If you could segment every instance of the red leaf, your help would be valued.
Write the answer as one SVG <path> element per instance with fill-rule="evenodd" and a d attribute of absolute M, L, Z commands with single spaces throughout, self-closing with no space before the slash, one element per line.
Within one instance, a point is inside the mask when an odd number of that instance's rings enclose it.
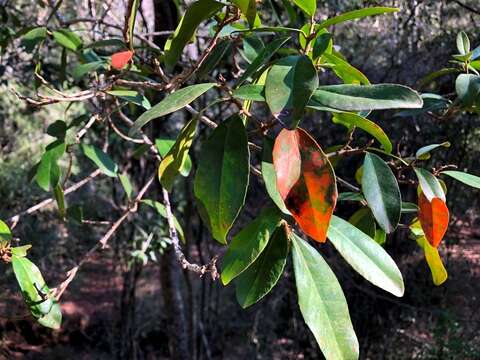
<path fill-rule="evenodd" d="M 133 56 L 133 52 L 129 50 L 127 51 L 119 52 L 112 55 L 111 59 L 112 67 L 116 69 L 120 70 L 125 66 L 126 66 Z"/>
<path fill-rule="evenodd" d="M 426 237 L 430 244 L 435 247 L 438 247 L 447 230 L 449 222 L 449 211 L 445 203 L 439 198 L 433 198 L 430 203 L 423 193 L 420 193 L 418 198 L 419 212 L 419 220 Z"/>
<path fill-rule="evenodd" d="M 298 128 L 294 130 L 283 129 L 275 140 L 272 157 L 277 179 L 277 187 L 286 206 L 301 228 L 307 235 L 320 242 L 325 242 L 328 227 L 337 199 L 337 188 L 334 173 L 330 163 L 320 147 L 312 137 L 304 129 Z"/>

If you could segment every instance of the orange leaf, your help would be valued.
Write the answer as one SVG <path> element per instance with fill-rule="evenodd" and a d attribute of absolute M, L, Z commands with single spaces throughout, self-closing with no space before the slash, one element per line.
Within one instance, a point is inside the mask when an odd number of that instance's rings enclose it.
<path fill-rule="evenodd" d="M 112 55 L 111 59 L 112 67 L 116 69 L 120 70 L 125 66 L 126 66 L 133 56 L 133 52 L 129 50 L 127 51 L 119 52 Z"/>
<path fill-rule="evenodd" d="M 438 247 L 447 230 L 449 222 L 449 211 L 445 203 L 439 198 L 433 198 L 431 202 L 426 198 L 422 191 L 418 197 L 419 213 L 419 220 L 428 242 L 434 247 Z"/>
<path fill-rule="evenodd" d="M 328 227 L 337 199 L 337 188 L 334 173 L 330 163 L 320 147 L 312 137 L 304 129 L 298 128 L 294 130 L 283 129 L 275 140 L 272 157 L 277 179 L 277 188 L 287 208 L 301 228 L 307 235 L 320 242 L 325 242 Z"/>

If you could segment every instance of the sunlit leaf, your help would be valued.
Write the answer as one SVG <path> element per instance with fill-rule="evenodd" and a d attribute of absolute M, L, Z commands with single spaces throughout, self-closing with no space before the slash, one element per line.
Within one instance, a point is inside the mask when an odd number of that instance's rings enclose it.
<path fill-rule="evenodd" d="M 292 250 L 295 278 L 298 295 L 298 300 L 301 312 L 306 323 L 312 332 L 322 352 L 326 359 L 359 359 L 359 345 L 352 325 L 346 300 L 340 285 L 335 275 L 323 258 L 311 245 L 292 233 L 290 238 L 293 244 Z"/>
<path fill-rule="evenodd" d="M 58 29 L 60 30 L 53 31 L 52 34 L 55 41 L 60 45 L 70 50 L 75 51 L 79 50 L 82 47 L 83 43 L 80 37 L 73 32 L 65 29 Z"/>
<path fill-rule="evenodd" d="M 11 231 L 9 227 L 4 221 L 0 220 L 0 246 L 5 246 L 11 242 L 12 238 L 12 236 Z"/>
<path fill-rule="evenodd" d="M 377 242 L 360 230 L 348 222 L 336 216 L 332 216 L 330 225 L 327 236 L 334 246 L 349 264 L 360 274 L 366 279 L 375 285 L 399 297 L 403 296 L 404 292 L 404 285 L 401 273 L 394 261 Z"/>
<path fill-rule="evenodd" d="M 106 92 L 111 95 L 122 99 L 135 104 L 141 106 L 147 110 L 151 108 L 151 105 L 148 99 L 137 91 L 133 90 L 111 90 Z"/>
<path fill-rule="evenodd" d="M 445 192 L 442 187 L 442 186 L 436 177 L 428 171 L 424 169 L 420 168 L 414 168 L 415 172 L 419 181 L 420 188 L 426 197 L 429 201 L 436 197 L 441 199 L 444 203 L 446 200 L 445 196 Z"/>
<path fill-rule="evenodd" d="M 433 144 L 421 147 L 421 148 L 417 150 L 416 155 L 415 155 L 417 159 L 422 160 L 426 160 L 430 158 L 431 156 L 430 152 L 438 148 L 442 147 L 446 148 L 450 147 L 451 143 L 447 141 L 439 144 Z"/>
<path fill-rule="evenodd" d="M 359 70 L 354 67 L 346 61 L 339 57 L 334 54 L 323 53 L 323 59 L 327 61 L 331 66 L 334 73 L 346 84 L 359 84 L 368 85 L 371 83 L 366 76 Z"/>
<path fill-rule="evenodd" d="M 118 167 L 116 163 L 104 152 L 100 149 L 93 145 L 82 144 L 82 148 L 85 155 L 106 175 L 112 177 L 118 177 Z"/>
<path fill-rule="evenodd" d="M 448 279 L 448 274 L 443 264 L 442 260 L 440 256 L 437 248 L 432 246 L 426 239 L 425 236 L 420 236 L 422 237 L 417 238 L 417 243 L 423 248 L 425 257 L 426 260 L 431 272 L 433 283 L 437 286 L 442 284 Z"/>
<path fill-rule="evenodd" d="M 298 128 L 294 130 L 283 129 L 276 138 L 273 151 L 273 162 L 277 179 L 277 188 L 287 208 L 305 233 L 317 241 L 325 242 L 327 229 L 337 200 L 337 190 L 334 172 L 327 158 L 320 147 L 310 135 L 304 129 Z"/>
<path fill-rule="evenodd" d="M 399 8 L 383 7 L 368 7 L 370 8 L 365 8 L 344 13 L 324 21 L 319 24 L 320 28 L 324 28 L 340 23 L 352 20 L 359 19 L 370 16 L 378 15 L 388 13 L 398 12 L 400 10 Z"/>
<path fill-rule="evenodd" d="M 204 222 L 209 228 L 214 238 L 222 244 L 226 244 L 226 236 L 244 204 L 249 181 L 249 151 L 246 131 L 242 119 L 238 116 L 233 116 L 226 121 L 220 124 L 203 144 L 194 183 L 194 190 L 198 210 Z"/>
<path fill-rule="evenodd" d="M 390 233 L 395 230 L 399 222 L 401 210 L 401 195 L 397 181 L 389 166 L 378 156 L 371 153 L 366 153 L 363 165 L 363 172 L 361 184 L 363 193 L 372 212 L 379 224 L 386 233 Z"/>
<path fill-rule="evenodd" d="M 304 11 L 307 15 L 311 17 L 315 14 L 317 6 L 317 1 L 315 0 L 293 0 L 294 4 Z"/>
<path fill-rule="evenodd" d="M 475 188 L 480 189 L 480 177 L 470 174 L 464 172 L 458 171 L 448 170 L 450 171 L 444 171 L 440 174 L 444 174 L 449 176 L 467 185 Z"/>

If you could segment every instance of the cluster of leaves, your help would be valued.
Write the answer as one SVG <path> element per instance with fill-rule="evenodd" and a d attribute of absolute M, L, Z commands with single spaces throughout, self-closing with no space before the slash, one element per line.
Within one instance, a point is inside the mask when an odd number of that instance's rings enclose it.
<path fill-rule="evenodd" d="M 182 53 L 201 23 L 216 16 L 212 28 L 215 37 L 195 68 L 185 70 L 168 81 L 155 82 L 158 70 L 139 61 L 141 49 L 133 46 L 135 15 L 138 2 L 133 1 L 123 40 L 113 38 L 86 45 L 78 35 L 67 29 L 50 30 L 46 27 L 27 29 L 21 34 L 24 46 L 32 48 L 51 38 L 66 52 L 74 54 L 80 63 L 73 68 L 71 75 L 75 82 L 86 76 L 106 75 L 108 85 L 95 90 L 105 96 L 145 110 L 135 121 L 123 139 L 130 142 L 150 122 L 188 107 L 197 99 L 213 89 L 223 91 L 227 96 L 215 99 L 186 123 L 175 140 L 157 139 L 156 152 L 161 159 L 158 165 L 158 180 L 166 191 L 172 191 L 179 175 L 188 177 L 193 166 L 189 153 L 207 108 L 228 100 L 240 109 L 225 120 L 209 125 L 215 128 L 203 143 L 194 176 L 194 191 L 198 213 L 215 240 L 228 247 L 222 261 L 221 280 L 224 285 L 234 283 L 239 304 L 244 308 L 253 305 L 269 293 L 282 275 L 288 256 L 292 254 L 300 311 L 327 359 L 354 359 L 359 357 L 358 342 L 351 321 L 346 300 L 338 280 L 316 247 L 300 236 L 300 231 L 318 243 L 329 240 L 346 262 L 369 282 L 396 296 L 403 296 L 404 284 L 400 270 L 383 246 L 388 235 L 396 230 L 403 216 L 418 215 L 410 224 L 411 233 L 423 249 L 436 286 L 445 281 L 446 273 L 437 249 L 448 227 L 449 213 L 446 203 L 446 188 L 439 175 L 445 174 L 474 187 L 480 188 L 480 177 L 456 171 L 430 171 L 422 165 L 433 150 L 446 147 L 448 143 L 426 145 L 409 158 L 392 153 L 393 145 L 386 132 L 371 119 L 372 110 L 403 109 L 403 115 L 418 111 L 432 111 L 432 102 L 449 107 L 452 103 L 440 97 L 419 93 L 405 86 L 394 84 L 372 84 L 362 72 L 351 65 L 334 44 L 329 28 L 336 24 L 369 16 L 397 12 L 397 8 L 373 7 L 350 12 L 316 23 L 316 0 L 293 0 L 309 21 L 297 28 L 263 25 L 254 0 L 233 0 L 230 5 L 212 0 L 198 0 L 190 5 L 158 58 L 160 65 L 173 74 L 182 65 Z M 79 132 L 72 141 L 67 133 L 82 124 L 88 130 L 91 117 L 74 118 L 68 125 L 63 121 L 54 122 L 46 132 L 56 139 L 48 146 L 34 172 L 36 181 L 42 189 L 53 192 L 62 220 L 70 216 L 62 187 L 69 172 L 63 175 L 57 161 L 83 141 Z M 34 316 L 45 326 L 58 327 L 61 319 L 58 308 L 36 267 L 25 258 L 25 251 L 10 247 L 10 230 L 4 224 L 6 259 L 11 260 L 24 297 Z M 329 112 L 333 123 L 345 126 L 349 141 L 324 151 L 311 135 L 298 125 L 312 111 Z M 259 215 L 229 240 L 229 234 L 245 203 L 251 173 L 261 176 L 272 202 L 260 211 Z M 133 203 L 133 187 L 129 178 L 103 149 L 83 142 L 83 154 L 93 162 L 103 174 L 119 180 L 125 191 L 127 202 Z M 206 77 L 211 79 L 217 65 L 237 40 L 241 40 L 243 63 L 239 76 L 228 81 L 199 82 Z M 461 74 L 457 80 L 458 101 L 469 111 L 477 111 L 479 75 Z M 338 178 L 334 171 L 348 155 L 364 156 L 363 165 L 354 173 L 360 188 Z M 458 43 L 460 54 L 454 58 L 463 71 L 476 71 L 476 51 L 471 51 L 467 36 L 461 33 Z M 138 87 L 143 85 L 171 92 L 153 107 Z M 348 221 L 333 214 L 338 201 L 348 201 L 360 207 Z M 399 181 L 418 186 L 418 204 L 402 201 Z M 366 146 L 354 148 L 350 144 L 358 128 L 373 138 Z M 272 119 L 256 128 L 255 113 L 256 106 L 265 106 Z M 262 143 L 261 172 L 251 163 L 250 149 L 259 147 L 254 141 Z M 157 201 L 142 200 L 169 221 L 169 207 Z M 338 84 L 326 85 L 319 79 L 326 71 L 338 77 Z M 151 237 L 134 256 L 145 262 Z M 134 81 L 136 89 L 114 85 L 117 78 Z M 179 221 L 172 219 L 181 240 L 185 240 Z M 337 183 L 348 187 L 352 192 L 338 193 Z M 98 50 L 107 47 L 115 47 L 106 55 L 97 55 Z M 180 87 L 196 73 L 196 83 Z M 274 33 L 276 38 L 267 44 L 261 39 Z M 144 155 L 149 147 L 143 144 L 136 155 Z M 268 133 L 276 127 L 281 129 L 273 139 Z"/>

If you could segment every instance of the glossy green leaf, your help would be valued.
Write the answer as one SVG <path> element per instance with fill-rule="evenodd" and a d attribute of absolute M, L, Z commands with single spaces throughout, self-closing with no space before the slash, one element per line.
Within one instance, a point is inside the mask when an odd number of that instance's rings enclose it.
<path fill-rule="evenodd" d="M 360 86 L 356 85 L 343 84 L 341 85 L 328 85 L 318 87 L 313 94 L 308 105 L 319 106 L 325 106 L 347 111 L 365 111 L 398 108 L 421 108 L 423 104 L 422 98 L 413 90 L 405 86 L 393 84 L 363 85 Z"/>
<path fill-rule="evenodd" d="M 110 177 L 118 177 L 118 167 L 116 163 L 104 152 L 100 149 L 93 145 L 82 144 L 82 148 L 84 153 L 90 160 L 94 162 L 97 167 L 106 175 Z"/>
<path fill-rule="evenodd" d="M 326 60 L 333 71 L 345 84 L 359 84 L 368 85 L 371 83 L 366 76 L 359 70 L 354 67 L 346 61 L 339 57 L 334 54 L 323 53 L 323 59 Z"/>
<path fill-rule="evenodd" d="M 108 94 L 122 99 L 137 105 L 141 106 L 147 110 L 151 109 L 151 105 L 148 99 L 137 91 L 133 90 L 111 90 L 106 92 L 108 93 Z"/>
<path fill-rule="evenodd" d="M 161 101 L 145 112 L 136 120 L 129 133 L 131 136 L 137 133 L 139 129 L 152 120 L 174 112 L 184 107 L 189 104 L 217 84 L 213 83 L 204 83 L 202 84 L 197 84 L 185 87 L 168 95 Z"/>
<path fill-rule="evenodd" d="M 128 199 L 131 199 L 133 194 L 133 187 L 127 173 L 122 173 L 118 175 L 123 188 Z"/>
<path fill-rule="evenodd" d="M 167 213 L 165 206 L 161 203 L 153 200 L 147 199 L 140 201 L 143 203 L 155 209 L 160 216 L 168 220 Z M 184 243 L 185 243 L 185 238 L 183 229 L 180 224 L 177 218 L 176 218 L 174 214 L 173 217 L 175 228 L 179 236 L 180 240 Z"/>
<path fill-rule="evenodd" d="M 348 128 L 352 126 L 358 127 L 371 135 L 381 144 L 383 148 L 387 153 L 391 153 L 392 149 L 392 144 L 390 140 L 381 127 L 376 124 L 372 121 L 367 119 L 366 118 L 354 113 L 348 113 L 344 112 L 342 113 L 334 113 L 332 119 L 334 123 L 342 124 Z"/>
<path fill-rule="evenodd" d="M 419 209 L 417 205 L 417 204 L 409 202 L 402 202 L 402 208 L 401 212 L 404 213 L 417 213 Z"/>
<path fill-rule="evenodd" d="M 470 41 L 467 35 L 464 31 L 462 31 L 458 33 L 456 40 L 457 49 L 461 55 L 465 55 L 469 53 L 470 51 Z"/>
<path fill-rule="evenodd" d="M 312 94 L 318 85 L 318 76 L 315 68 L 312 63 L 311 59 L 305 56 L 292 55 L 281 59 L 272 66 L 267 75 L 265 86 L 265 93 L 266 101 L 273 115 L 280 120 L 288 124 L 292 128 L 296 127 L 302 116 L 305 108 Z"/>
<path fill-rule="evenodd" d="M 223 284 L 226 285 L 252 265 L 266 247 L 276 228 L 278 227 L 281 220 L 281 214 L 277 209 L 271 208 L 267 208 L 262 210 L 258 216 L 234 236 L 222 260 L 222 268 L 221 279 Z"/>
<path fill-rule="evenodd" d="M 332 48 L 333 48 L 333 43 L 332 39 L 333 35 L 329 33 L 324 29 L 323 29 L 318 32 L 319 33 L 315 39 L 314 45 L 313 46 L 312 55 L 313 59 L 318 59 L 318 58 L 326 53 L 330 53 Z"/>
<path fill-rule="evenodd" d="M 373 284 L 396 296 L 401 297 L 404 293 L 404 285 L 402 275 L 396 264 L 386 251 L 374 240 L 363 232 L 348 222 L 336 216 L 333 216 L 329 227 L 327 236 L 332 243 L 346 261 L 362 276 Z"/>
<path fill-rule="evenodd" d="M 361 193 L 349 192 L 342 192 L 344 193 L 339 193 L 338 197 L 338 201 L 356 201 L 361 202 L 365 201 L 365 200 Z"/>
<path fill-rule="evenodd" d="M 363 232 L 367 235 L 372 238 L 375 236 L 376 229 L 376 225 L 375 220 L 372 213 L 370 209 L 365 207 L 358 210 L 349 218 L 348 222 Z"/>
<path fill-rule="evenodd" d="M 422 147 L 416 152 L 416 158 L 420 160 L 426 160 L 430 158 L 431 157 L 430 152 L 438 148 L 442 147 L 446 148 L 450 147 L 451 143 L 447 141 L 439 144 L 433 144 Z"/>
<path fill-rule="evenodd" d="M 436 177 L 428 171 L 424 169 L 420 168 L 414 168 L 415 172 L 418 179 L 420 187 L 426 198 L 430 201 L 434 198 L 440 198 L 444 203 L 446 200 L 445 193 L 440 183 Z"/>
<path fill-rule="evenodd" d="M 340 23 L 352 20 L 359 19 L 370 16 L 396 12 L 400 10 L 399 8 L 383 7 L 368 7 L 370 8 L 365 8 L 344 13 L 335 17 L 326 20 L 320 23 L 320 28 L 324 28 Z"/>
<path fill-rule="evenodd" d="M 455 86 L 456 92 L 459 98 L 464 105 L 469 106 L 480 103 L 480 76 L 472 74 L 460 74 L 456 80 Z"/>
<path fill-rule="evenodd" d="M 261 85 L 253 84 L 245 85 L 238 88 L 234 90 L 232 94 L 235 98 L 243 100 L 247 100 L 263 102 L 265 101 L 265 87 Z"/>
<path fill-rule="evenodd" d="M 302 10 L 310 17 L 314 16 L 315 12 L 316 12 L 317 4 L 316 0 L 293 0 L 294 4 L 296 5 Z"/>
<path fill-rule="evenodd" d="M 378 223 L 386 233 L 390 233 L 394 231 L 399 223 L 401 210 L 401 195 L 397 181 L 389 166 L 378 156 L 371 153 L 366 153 L 363 165 L 362 186 L 362 191 L 373 214 Z"/>
<path fill-rule="evenodd" d="M 190 5 L 181 19 L 173 35 L 166 41 L 164 49 L 165 52 L 164 59 L 167 68 L 172 69 L 180 58 L 184 48 L 195 34 L 198 26 L 205 20 L 209 19 L 219 10 L 225 5 L 221 3 L 213 0 L 200 0 L 194 2 Z"/>
<path fill-rule="evenodd" d="M 288 253 L 288 243 L 287 228 L 286 224 L 281 224 L 271 236 L 267 246 L 254 263 L 239 275 L 235 282 L 236 288 L 236 298 L 240 305 L 244 308 L 251 306 L 268 294 L 278 281 L 283 271 Z"/>
<path fill-rule="evenodd" d="M 244 81 L 257 72 L 263 65 L 267 63 L 270 59 L 291 37 L 279 37 L 267 45 L 250 64 L 242 75 L 237 82 L 237 86 L 241 85 Z"/>
<path fill-rule="evenodd" d="M 260 37 L 254 32 L 243 38 L 243 50 L 240 50 L 240 53 L 247 63 L 251 63 L 257 58 L 260 53 L 265 47 L 265 45 Z"/>
<path fill-rule="evenodd" d="M 53 37 L 56 42 L 60 45 L 67 49 L 74 51 L 78 50 L 82 47 L 83 43 L 80 37 L 73 32 L 65 29 L 60 29 L 52 32 Z"/>
<path fill-rule="evenodd" d="M 178 136 L 176 142 L 165 156 L 161 162 L 158 169 L 158 175 L 160 183 L 170 192 L 176 177 L 185 166 L 185 164 L 188 158 L 188 153 L 192 144 L 195 134 L 198 121 L 198 117 L 195 117 L 186 124 Z"/>
<path fill-rule="evenodd" d="M 352 325 L 346 300 L 340 285 L 335 275 L 323 258 L 313 247 L 293 233 L 290 238 L 293 244 L 292 250 L 295 278 L 300 308 L 303 318 L 315 337 L 326 359 L 359 359 L 359 345 Z"/>
<path fill-rule="evenodd" d="M 9 227 L 4 221 L 0 220 L 0 246 L 2 246 L 2 247 L 10 243 L 12 239 L 12 236 L 11 231 Z"/>
<path fill-rule="evenodd" d="M 241 11 L 247 20 L 251 28 L 252 27 L 253 27 L 255 22 L 256 14 L 256 0 L 231 0 Z"/>
<path fill-rule="evenodd" d="M 61 327 L 62 316 L 59 305 L 56 300 L 52 297 L 50 290 L 46 284 L 37 266 L 25 257 L 19 257 L 12 255 L 12 262 L 14 273 L 26 303 L 32 314 L 37 320 L 42 325 L 50 328 L 57 329 Z"/>
<path fill-rule="evenodd" d="M 20 258 L 23 257 L 25 257 L 27 255 L 27 251 L 33 246 L 29 244 L 29 245 L 20 246 L 16 247 L 12 247 L 10 248 L 11 252 L 12 255 Z"/>
<path fill-rule="evenodd" d="M 262 177 L 264 181 L 267 192 L 272 200 L 283 213 L 289 215 L 290 213 L 286 207 L 282 198 L 277 188 L 276 181 L 276 176 L 272 158 L 272 154 L 274 141 L 270 138 L 268 136 L 264 136 L 262 152 L 262 156 L 261 167 Z"/>
<path fill-rule="evenodd" d="M 450 171 L 444 171 L 440 174 L 444 174 L 449 176 L 467 185 L 475 188 L 480 189 L 480 177 L 470 174 L 469 174 L 465 172 L 449 170 Z"/>
<path fill-rule="evenodd" d="M 226 244 L 226 236 L 244 204 L 249 181 L 249 151 L 246 130 L 242 120 L 239 116 L 234 115 L 226 121 L 220 124 L 203 144 L 194 183 L 194 191 L 197 202 L 197 208 L 204 222 L 210 230 L 214 239 L 223 244 Z"/>
<path fill-rule="evenodd" d="M 382 245 L 386 243 L 386 240 L 387 236 L 384 230 L 380 228 L 377 228 L 375 232 L 374 241 L 380 245 Z"/>

